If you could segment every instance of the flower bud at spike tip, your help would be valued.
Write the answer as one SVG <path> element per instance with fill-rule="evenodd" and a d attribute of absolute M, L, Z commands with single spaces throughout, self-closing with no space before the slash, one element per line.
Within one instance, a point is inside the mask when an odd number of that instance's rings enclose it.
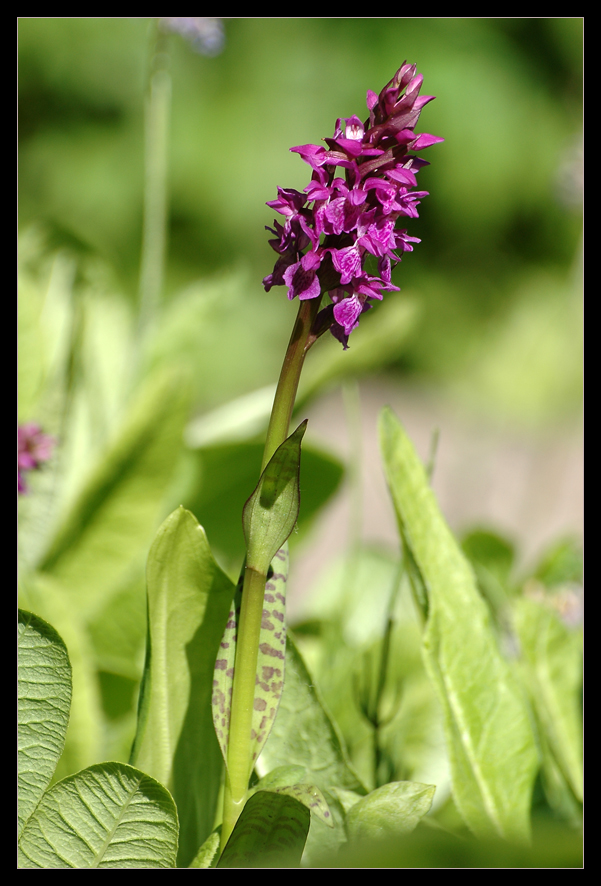
<path fill-rule="evenodd" d="M 311 181 L 302 194 L 294 189 L 278 188 L 278 198 L 266 204 L 285 217 L 283 226 L 274 220 L 274 229 L 267 228 L 276 238 L 269 241 L 278 256 L 273 272 L 262 280 L 267 292 L 274 286 L 286 285 L 289 299 L 314 299 L 327 290 L 333 303 L 321 311 L 315 324 L 320 333 L 327 328 L 347 349 L 349 335 L 359 324 L 360 315 L 372 307 L 372 299 L 382 299 L 384 292 L 399 291 L 391 282 L 390 271 L 419 240 L 395 225 L 404 217 L 418 218 L 417 205 L 428 192 L 416 190 L 416 173 L 427 162 L 409 153 L 445 140 L 429 134 L 414 134 L 421 110 L 433 97 L 419 95 L 424 75 L 416 74 L 416 65 L 404 63 L 379 94 L 367 90 L 368 119 L 363 123 L 355 116 L 337 119 L 334 136 L 325 139 L 327 147 L 307 144 L 292 148 L 313 169 Z M 365 259 L 370 255 L 378 257 L 378 276 L 370 276 L 365 268 Z"/>

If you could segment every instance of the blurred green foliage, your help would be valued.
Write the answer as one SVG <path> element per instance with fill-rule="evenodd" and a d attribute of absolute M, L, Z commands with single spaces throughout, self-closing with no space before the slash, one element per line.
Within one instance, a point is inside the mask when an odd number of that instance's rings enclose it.
<path fill-rule="evenodd" d="M 412 334 L 387 360 L 396 369 L 453 380 L 465 398 L 529 423 L 559 417 L 579 403 L 579 242 L 580 238 L 582 18 L 307 18 L 263 19 L 244 18 L 226 20 L 227 46 L 218 58 L 198 56 L 180 36 L 169 37 L 173 98 L 170 146 L 170 249 L 164 298 L 172 300 L 183 286 L 226 268 L 247 270 L 238 299 L 229 304 L 249 339 L 262 341 L 259 385 L 272 380 L 293 311 L 279 288 L 265 296 L 260 282 L 275 260 L 263 227 L 274 219 L 265 202 L 275 197 L 277 185 L 302 189 L 309 179 L 309 168 L 287 149 L 331 135 L 337 116 L 365 115 L 365 89 L 379 90 L 407 57 L 425 77 L 423 92 L 438 97 L 423 113 L 419 129 L 446 137 L 425 154 L 432 165 L 420 172 L 420 186 L 432 193 L 420 206 L 420 220 L 409 220 L 410 233 L 423 241 L 395 272 L 403 292 L 388 299 L 418 295 L 421 312 Z M 105 258 L 116 271 L 121 291 L 135 299 L 140 250 L 143 183 L 143 103 L 149 52 L 149 19 L 33 18 L 20 20 L 20 224 L 44 223 L 50 243 Z M 278 333 L 266 342 L 265 329 Z"/>

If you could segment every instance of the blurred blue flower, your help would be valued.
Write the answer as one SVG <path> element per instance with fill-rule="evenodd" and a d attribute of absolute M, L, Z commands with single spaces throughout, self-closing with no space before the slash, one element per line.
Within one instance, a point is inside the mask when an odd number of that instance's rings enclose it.
<path fill-rule="evenodd" d="M 188 17 L 160 17 L 160 23 L 164 28 L 184 36 L 192 45 L 195 51 L 208 56 L 215 56 L 222 51 L 225 41 L 225 35 L 222 18 Z"/>

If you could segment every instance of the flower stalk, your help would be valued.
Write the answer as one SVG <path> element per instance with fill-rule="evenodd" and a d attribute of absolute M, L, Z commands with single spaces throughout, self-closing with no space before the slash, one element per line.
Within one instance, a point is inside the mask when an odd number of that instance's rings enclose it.
<path fill-rule="evenodd" d="M 287 438 L 302 369 L 307 352 L 318 337 L 313 329 L 321 301 L 321 297 L 310 301 L 301 301 L 296 319 L 283 363 L 275 395 L 267 433 L 261 469 L 263 471 L 276 450 Z"/>
<path fill-rule="evenodd" d="M 272 248 L 279 254 L 272 273 L 262 281 L 267 292 L 274 286 L 287 285 L 289 300 L 299 296 L 299 309 L 282 366 L 266 438 L 259 485 L 247 503 L 244 516 L 247 552 L 237 634 L 230 709 L 221 847 L 223 851 L 245 803 L 254 760 L 252 753 L 253 707 L 256 693 L 258 650 L 264 610 L 264 595 L 270 561 L 291 533 L 298 511 L 296 510 L 284 534 L 246 518 L 250 504 L 269 496 L 266 475 L 271 471 L 270 482 L 275 501 L 285 487 L 274 455 L 297 437 L 296 472 L 304 426 L 288 439 L 290 422 L 304 360 L 312 344 L 328 329 L 347 349 L 349 335 L 358 325 L 360 316 L 387 292 L 399 289 L 391 283 L 391 268 L 402 259 L 397 253 L 411 251 L 418 240 L 395 226 L 401 217 L 417 217 L 417 204 L 428 192 L 416 191 L 416 173 L 426 162 L 408 153 L 443 140 L 433 135 L 414 135 L 422 107 L 434 97 L 419 95 L 423 77 L 416 74 L 415 66 L 404 63 L 380 94 L 367 91 L 368 119 L 363 123 L 356 117 L 338 119 L 333 138 L 325 140 L 328 147 L 308 145 L 293 148 L 312 169 L 312 179 L 303 192 L 278 187 L 278 198 L 267 204 L 286 218 L 283 225 L 274 220 Z M 383 653 L 374 718 L 379 725 L 379 706 L 388 656 L 387 647 Z M 365 266 L 370 255 L 377 258 L 378 276 L 371 275 Z M 329 293 L 331 303 L 320 311 L 323 294 Z M 298 508 L 298 487 L 293 495 Z M 277 536 L 277 546 L 269 547 Z"/>

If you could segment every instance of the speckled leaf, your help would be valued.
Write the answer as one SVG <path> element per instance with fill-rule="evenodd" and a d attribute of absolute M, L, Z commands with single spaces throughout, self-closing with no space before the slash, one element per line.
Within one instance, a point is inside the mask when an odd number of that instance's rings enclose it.
<path fill-rule="evenodd" d="M 64 745 L 71 700 L 71 667 L 64 643 L 54 628 L 32 613 L 19 610 L 18 617 L 18 827 L 19 833 L 35 809 L 52 777 Z"/>
<path fill-rule="evenodd" d="M 288 544 L 275 554 L 270 568 L 266 585 L 257 664 L 255 697 L 252 726 L 252 755 L 253 765 L 258 758 L 270 732 L 276 715 L 283 687 L 286 641 L 285 607 L 288 570 Z M 241 576 L 235 594 L 215 665 L 212 702 L 214 726 L 224 759 L 227 763 L 227 749 L 237 633 L 240 613 L 243 577 Z"/>
<path fill-rule="evenodd" d="M 271 562 L 292 533 L 298 517 L 300 502 L 299 483 L 301 443 L 307 424 L 306 419 L 278 448 L 264 470 L 256 488 L 246 503 L 243 510 L 243 527 L 247 550 L 247 565 L 261 573 L 265 574 Z"/>
<path fill-rule="evenodd" d="M 178 837 L 178 821 L 175 805 L 168 791 L 155 780 L 134 768 L 120 763 L 104 763 L 89 768 L 56 784 L 46 793 L 25 827 L 19 842 L 19 868 L 175 868 Z"/>
<path fill-rule="evenodd" d="M 286 868 L 299 866 L 310 824 L 310 812 L 305 806 L 288 795 L 259 791 L 248 800 L 227 844 L 217 867 L 237 868 L 241 867 L 248 868 L 256 867 L 267 868 L 277 867 Z"/>
<path fill-rule="evenodd" d="M 330 809 L 321 791 L 315 785 L 303 784 L 298 783 L 273 789 L 275 793 L 285 794 L 292 797 L 307 807 L 316 817 L 327 825 L 332 828 L 335 826 Z"/>
<path fill-rule="evenodd" d="M 334 827 L 333 817 L 323 794 L 315 785 L 302 783 L 301 779 L 307 775 L 306 768 L 299 766 L 281 766 L 273 770 L 262 778 L 249 793 L 249 796 L 262 790 L 286 794 L 302 803 L 322 821 L 330 827 Z"/>

